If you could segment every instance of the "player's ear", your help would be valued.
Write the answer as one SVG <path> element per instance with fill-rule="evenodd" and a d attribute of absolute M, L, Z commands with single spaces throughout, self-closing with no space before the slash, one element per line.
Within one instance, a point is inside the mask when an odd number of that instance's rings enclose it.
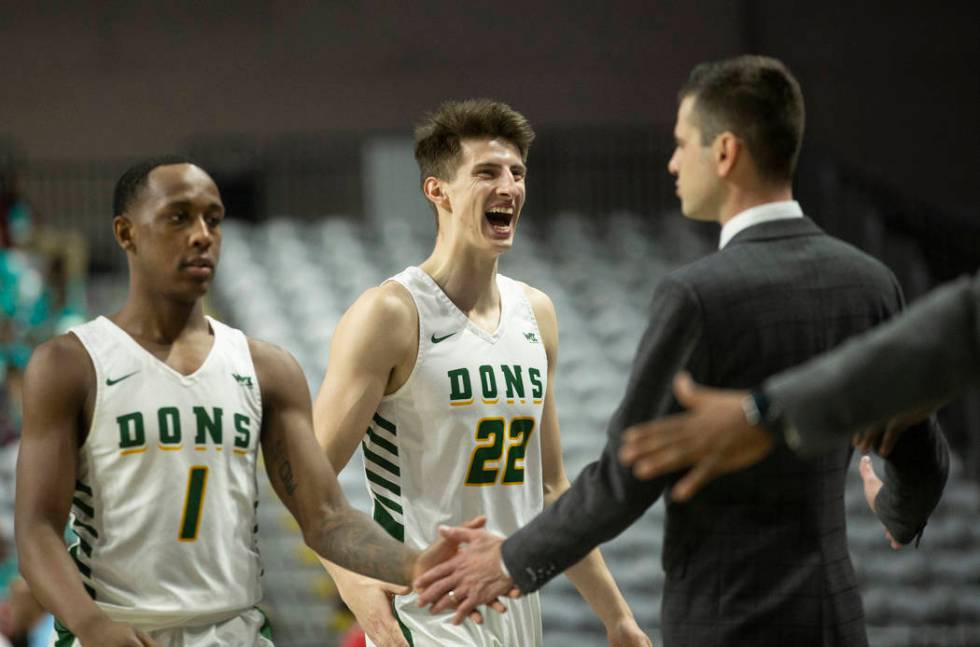
<path fill-rule="evenodd" d="M 423 183 L 423 192 L 427 200 L 437 207 L 441 207 L 447 211 L 451 211 L 451 207 L 448 196 L 445 191 L 442 180 L 434 176 L 428 176 Z"/>
<path fill-rule="evenodd" d="M 718 135 L 713 143 L 713 152 L 716 163 L 717 172 L 720 177 L 725 177 L 730 174 L 742 152 L 742 142 L 732 133 L 728 131 L 724 131 Z"/>
<path fill-rule="evenodd" d="M 116 215 L 113 220 L 113 230 L 115 238 L 120 247 L 126 251 L 135 251 L 134 228 L 130 219 L 124 215 Z"/>

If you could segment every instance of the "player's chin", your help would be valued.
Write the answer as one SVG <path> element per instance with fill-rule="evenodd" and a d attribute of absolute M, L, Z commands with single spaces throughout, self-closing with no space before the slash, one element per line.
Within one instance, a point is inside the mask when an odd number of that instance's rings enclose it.
<path fill-rule="evenodd" d="M 179 293 L 182 298 L 187 301 L 193 301 L 202 298 L 209 292 L 212 280 L 211 277 L 205 278 L 194 277 L 196 278 L 186 278 L 181 283 L 179 287 Z"/>
<path fill-rule="evenodd" d="M 499 251 L 505 251 L 510 249 L 514 245 L 515 231 L 513 225 L 504 228 L 492 227 L 485 228 L 484 232 L 484 238 L 486 242 L 490 247 Z"/>

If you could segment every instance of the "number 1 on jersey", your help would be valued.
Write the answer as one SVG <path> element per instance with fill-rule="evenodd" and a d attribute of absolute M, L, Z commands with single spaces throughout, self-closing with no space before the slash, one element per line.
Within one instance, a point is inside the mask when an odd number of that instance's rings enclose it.
<path fill-rule="evenodd" d="M 497 483 L 499 474 L 503 473 L 501 485 L 524 484 L 524 461 L 528 444 L 535 425 L 535 419 L 528 417 L 513 418 L 508 426 L 503 418 L 488 418 L 479 420 L 475 435 L 477 446 L 473 452 L 467 475 L 466 485 L 477 486 L 493 485 Z M 497 464 L 505 454 L 504 445 L 505 437 L 511 441 L 506 450 L 506 458 L 502 468 Z"/>
<path fill-rule="evenodd" d="M 189 474 L 186 497 L 180 526 L 179 541 L 196 541 L 199 529 L 208 476 L 208 466 L 191 466 Z"/>

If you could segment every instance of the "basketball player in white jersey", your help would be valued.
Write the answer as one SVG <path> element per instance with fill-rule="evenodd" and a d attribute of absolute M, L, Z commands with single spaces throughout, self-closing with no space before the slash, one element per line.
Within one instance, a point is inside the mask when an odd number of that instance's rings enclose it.
<path fill-rule="evenodd" d="M 557 413 L 552 388 L 558 339 L 555 309 L 546 294 L 497 273 L 497 258 L 511 247 L 525 196 L 525 160 L 534 133 L 524 117 L 504 104 L 483 99 L 446 103 L 416 131 L 416 157 L 420 166 L 423 193 L 437 214 L 436 246 L 428 259 L 364 293 L 345 314 L 334 333 L 325 380 L 313 405 L 316 433 L 336 471 L 344 467 L 359 444 L 363 446 L 367 483 L 373 502 L 373 517 L 395 537 L 416 548 L 437 537 L 437 527 L 486 514 L 487 528 L 506 535 L 518 529 L 569 487 L 562 464 Z M 380 584 L 327 563 L 341 593 L 374 644 L 382 646 L 422 646 L 534 647 L 542 644 L 539 598 L 506 600 L 507 614 L 488 613 L 482 626 L 470 620 L 454 627 L 449 613 L 435 616 L 415 605 L 415 594 L 388 596 L 408 591 Z M 650 645 L 596 550 L 567 574 L 601 619 L 613 645 Z"/>
<path fill-rule="evenodd" d="M 113 231 L 128 260 L 131 289 L 121 311 L 110 317 L 100 317 L 38 347 L 25 374 L 23 435 L 17 470 L 16 531 L 21 570 L 37 599 L 58 618 L 55 645 L 196 647 L 272 645 L 267 623 L 259 610 L 261 565 L 256 542 L 256 467 L 260 444 L 273 488 L 299 522 L 307 544 L 323 556 L 374 577 L 404 584 L 421 565 L 439 558 L 438 548 L 422 555 L 389 537 L 370 518 L 349 508 L 314 437 L 308 386 L 295 360 L 281 348 L 246 338 L 242 333 L 204 315 L 201 302 L 218 264 L 224 210 L 217 186 L 203 170 L 181 158 L 169 157 L 142 162 L 125 173 L 115 188 Z M 70 511 L 78 541 L 66 552 L 62 536 Z"/>

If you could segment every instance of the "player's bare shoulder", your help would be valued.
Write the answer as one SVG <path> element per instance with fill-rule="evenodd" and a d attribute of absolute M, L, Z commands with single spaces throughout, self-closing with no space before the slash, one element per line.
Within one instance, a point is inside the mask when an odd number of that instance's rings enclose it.
<path fill-rule="evenodd" d="M 43 393 L 49 397 L 55 395 L 85 399 L 93 399 L 96 388 L 96 374 L 92 360 L 79 339 L 73 334 L 67 333 L 52 338 L 39 345 L 33 352 L 25 374 L 25 389 L 29 389 L 32 393 Z"/>
<path fill-rule="evenodd" d="M 417 351 L 419 328 L 418 312 L 413 297 L 403 285 L 395 281 L 388 281 L 379 286 L 368 289 L 355 301 L 343 316 L 335 332 L 345 342 L 359 345 L 364 343 L 390 357 L 405 358 L 414 358 Z"/>
<path fill-rule="evenodd" d="M 400 283 L 392 280 L 365 291 L 351 307 L 345 317 L 350 314 L 360 320 L 369 320 L 369 330 L 386 330 L 390 334 L 411 341 L 417 340 L 418 312 L 413 298 L 407 288 Z"/>
<path fill-rule="evenodd" d="M 286 398 L 293 398 L 298 390 L 308 395 L 309 388 L 300 365 L 290 352 L 280 346 L 264 341 L 248 338 L 248 345 L 262 397 L 263 407 L 272 406 Z"/>
<path fill-rule="evenodd" d="M 74 334 L 68 333 L 53 338 L 41 344 L 34 350 L 24 376 L 23 388 L 24 408 L 23 434 L 30 437 L 37 432 L 46 433 L 57 427 L 72 428 L 78 432 L 79 443 L 83 442 L 94 409 L 97 392 L 96 372 L 92 360 L 79 339 Z M 76 427 L 79 420 L 83 423 Z"/>

